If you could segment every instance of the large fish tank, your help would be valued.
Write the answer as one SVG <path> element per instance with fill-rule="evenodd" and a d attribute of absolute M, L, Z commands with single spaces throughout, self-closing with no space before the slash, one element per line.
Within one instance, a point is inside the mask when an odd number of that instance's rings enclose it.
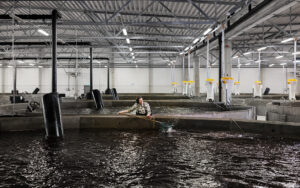
<path fill-rule="evenodd" d="M 0 187 L 7 187 L 300 187 L 300 182 L 300 141 L 280 138 L 275 138 L 254 134 L 235 132 L 219 131 L 215 132 L 207 131 L 174 130 L 167 133 L 156 131 L 126 131 L 112 130 L 86 129 L 84 130 L 65 130 L 65 140 L 58 142 L 49 142 L 45 140 L 43 131 L 34 131 L 2 133 L 0 139 Z"/>
<path fill-rule="evenodd" d="M 252 107 L 238 106 L 232 106 L 230 110 L 225 110 L 217 103 L 209 104 L 186 99 L 181 99 L 153 101 L 149 99 L 153 114 L 157 115 L 157 120 L 176 125 L 171 129 L 161 131 L 145 120 L 138 120 L 131 117 L 117 116 L 117 112 L 130 107 L 135 101 L 126 96 L 123 101 L 113 101 L 105 100 L 105 108 L 99 111 L 95 111 L 93 101 L 62 101 L 62 112 L 65 130 L 64 140 L 54 141 L 45 140 L 45 134 L 41 109 L 33 113 L 24 113 L 19 117 L 0 117 L 0 187 L 300 187 L 300 150 L 299 129 L 293 124 L 284 126 L 277 123 L 270 125 L 264 122 L 255 121 L 255 111 Z M 292 136 L 296 138 L 282 138 L 281 136 Z M 5 106 L 4 110 L 12 108 L 10 106 Z M 236 118 L 241 120 L 232 120 Z"/>

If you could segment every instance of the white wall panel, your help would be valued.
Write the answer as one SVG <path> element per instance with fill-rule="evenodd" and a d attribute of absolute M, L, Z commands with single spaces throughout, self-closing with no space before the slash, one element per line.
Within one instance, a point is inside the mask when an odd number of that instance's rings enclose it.
<path fill-rule="evenodd" d="M 115 86 L 119 93 L 125 92 L 126 93 L 145 93 L 149 92 L 149 68 L 114 68 L 114 78 Z M 32 92 L 41 82 L 41 92 L 44 93 L 51 92 L 51 68 L 45 68 L 41 69 L 35 68 L 18 68 L 17 85 L 17 89 L 21 92 Z M 264 68 L 262 71 L 263 88 L 269 87 L 271 89 L 271 93 L 282 93 L 285 86 L 285 80 L 286 78 L 283 72 L 282 68 Z M 152 89 L 153 93 L 172 93 L 171 76 L 171 68 L 153 68 L 153 82 Z M 68 95 L 73 95 L 75 91 L 74 90 L 75 78 L 68 75 L 66 72 L 73 71 L 73 69 L 66 69 L 58 68 L 58 92 L 67 94 Z M 257 68 L 241 68 L 241 82 L 240 91 L 243 93 L 251 93 L 254 82 L 258 77 L 258 73 Z M 99 89 L 103 92 L 107 86 L 107 68 L 94 68 L 94 76 L 93 81 L 94 85 L 94 89 Z M 4 89 L 6 93 L 11 92 L 13 85 L 13 68 L 1 68 L 0 72 L 3 76 L 0 76 L 1 90 Z M 89 68 L 85 68 L 80 70 L 80 74 L 78 78 L 79 87 L 79 93 L 83 93 L 84 85 L 89 85 Z M 206 68 L 200 68 L 200 92 L 205 94 L 206 90 L 205 84 L 206 74 Z M 174 72 L 175 74 L 175 81 L 178 82 L 178 92 L 182 92 L 182 68 L 176 68 Z M 211 78 L 218 80 L 218 69 L 214 68 L 211 71 Z M 237 68 L 232 68 L 232 75 L 236 82 L 237 78 Z M 292 78 L 291 69 L 287 69 L 287 78 Z M 194 71 L 191 70 L 191 78 L 193 78 Z M 38 73 L 42 70 L 41 74 Z M 70 91 L 67 90 L 69 87 Z M 300 89 L 299 85 L 298 90 Z"/>

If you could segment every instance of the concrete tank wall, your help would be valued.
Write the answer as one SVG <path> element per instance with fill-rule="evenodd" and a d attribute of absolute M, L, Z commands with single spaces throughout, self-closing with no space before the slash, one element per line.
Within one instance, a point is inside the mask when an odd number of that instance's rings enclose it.
<path fill-rule="evenodd" d="M 300 102 L 291 102 L 287 101 L 285 102 L 277 101 L 273 101 L 275 102 L 268 103 L 267 106 L 267 111 L 266 120 L 271 121 L 292 122 L 300 122 Z"/>
<path fill-rule="evenodd" d="M 202 118 L 190 117 L 182 117 L 174 116 L 170 117 L 163 116 L 155 118 L 157 120 L 174 125 L 174 130 L 186 130 L 191 131 L 195 130 L 216 131 L 234 131 L 242 133 L 253 133 L 273 136 L 286 137 L 300 139 L 300 123 L 288 123 L 276 122 L 256 121 L 252 121 L 225 119 Z M 159 127 L 150 121 L 123 116 L 65 116 L 63 119 L 63 123 L 64 129 L 88 129 L 92 128 L 99 129 L 121 129 L 125 130 L 130 129 L 141 129 L 145 130 L 154 129 L 158 129 Z M 17 118 L 0 118 L 0 132 L 11 131 L 43 130 L 44 129 L 42 117 L 19 117 Z"/>

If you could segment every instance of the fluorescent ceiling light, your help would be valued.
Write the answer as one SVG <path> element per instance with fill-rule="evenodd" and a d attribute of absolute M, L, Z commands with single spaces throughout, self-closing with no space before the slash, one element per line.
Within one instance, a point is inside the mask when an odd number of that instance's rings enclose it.
<path fill-rule="evenodd" d="M 133 61 L 133 63 L 137 63 L 137 61 Z"/>
<path fill-rule="evenodd" d="M 172 64 L 168 63 L 169 66 Z"/>
<path fill-rule="evenodd" d="M 49 34 L 45 31 L 41 29 L 38 29 L 38 32 L 46 36 L 49 36 Z"/>
<path fill-rule="evenodd" d="M 43 66 L 38 66 L 38 68 L 43 68 Z"/>
<path fill-rule="evenodd" d="M 130 47 L 129 50 L 130 51 L 134 50 Z"/>
<path fill-rule="evenodd" d="M 132 56 L 134 56 L 134 53 L 131 53 Z"/>
<path fill-rule="evenodd" d="M 8 68 L 12 68 L 12 66 L 10 65 L 7 66 Z"/>
<path fill-rule="evenodd" d="M 188 47 L 187 47 L 183 50 L 186 51 L 190 48 Z"/>
<path fill-rule="evenodd" d="M 248 55 L 252 53 L 251 52 L 248 52 L 244 53 L 244 55 Z"/>
<path fill-rule="evenodd" d="M 269 67 L 275 66 L 274 65 L 274 64 L 270 64 Z"/>
<path fill-rule="evenodd" d="M 283 58 L 283 56 L 276 56 L 278 57 L 274 57 L 277 59 Z"/>
<path fill-rule="evenodd" d="M 291 53 L 294 55 L 299 55 L 300 53 L 300 52 L 295 52 L 297 53 Z"/>
<path fill-rule="evenodd" d="M 284 66 L 285 65 L 288 63 L 281 63 L 280 65 Z"/>
<path fill-rule="evenodd" d="M 25 63 L 24 62 L 20 60 L 16 61 L 21 64 Z"/>
<path fill-rule="evenodd" d="M 34 64 L 32 63 L 29 64 L 30 66 L 34 66 Z"/>
<path fill-rule="evenodd" d="M 127 36 L 127 32 L 126 28 L 123 28 L 122 30 L 124 35 Z"/>
<path fill-rule="evenodd" d="M 132 59 L 135 59 L 135 56 L 132 56 Z"/>
<path fill-rule="evenodd" d="M 206 39 L 205 38 L 205 37 L 201 37 L 200 43 L 201 42 Z"/>
<path fill-rule="evenodd" d="M 267 49 L 267 47 L 262 47 L 258 49 L 257 50 L 257 51 L 261 51 Z"/>
<path fill-rule="evenodd" d="M 261 61 L 258 60 L 256 61 L 255 62 L 255 63 L 259 63 Z"/>
<path fill-rule="evenodd" d="M 208 28 L 203 34 L 203 35 L 207 35 L 212 29 L 213 28 Z"/>
<path fill-rule="evenodd" d="M 197 43 L 197 42 L 201 39 L 197 38 L 193 41 L 193 44 Z"/>
<path fill-rule="evenodd" d="M 248 64 L 244 64 L 246 65 L 250 65 L 250 63 L 246 63 Z"/>
<path fill-rule="evenodd" d="M 103 66 L 106 68 L 107 68 L 107 65 Z"/>
<path fill-rule="evenodd" d="M 137 68 L 138 68 L 138 65 L 134 66 Z"/>
<path fill-rule="evenodd" d="M 237 56 L 232 57 L 235 59 L 239 57 L 240 56 L 235 55 Z"/>
<path fill-rule="evenodd" d="M 282 43 L 286 43 L 290 41 L 294 40 L 294 38 L 290 38 L 286 39 L 280 42 Z"/>
<path fill-rule="evenodd" d="M 128 38 L 126 38 L 126 41 L 129 45 L 130 43 L 130 39 Z"/>
<path fill-rule="evenodd" d="M 183 55 L 184 53 L 185 52 L 181 52 L 180 55 Z"/>

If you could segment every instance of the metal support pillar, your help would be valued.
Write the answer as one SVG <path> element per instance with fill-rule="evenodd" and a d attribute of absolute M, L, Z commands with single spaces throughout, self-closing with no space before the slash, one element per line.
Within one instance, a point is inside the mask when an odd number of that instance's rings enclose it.
<path fill-rule="evenodd" d="M 153 72 L 152 63 L 151 54 L 148 54 L 148 63 L 149 67 L 148 65 L 149 73 L 148 72 L 149 76 L 149 90 L 148 88 L 149 93 L 153 93 Z"/>
<path fill-rule="evenodd" d="M 46 137 L 48 139 L 58 139 L 63 138 L 64 133 L 61 115 L 61 110 L 60 105 L 59 96 L 57 92 L 57 58 L 56 54 L 57 42 L 57 34 L 56 32 L 57 20 L 60 16 L 57 11 L 58 10 L 53 10 L 52 13 L 52 93 L 49 93 L 43 96 L 43 112 L 45 125 Z"/>
<path fill-rule="evenodd" d="M 222 50 L 221 52 L 222 48 L 222 35 L 220 35 L 218 36 L 219 52 L 219 73 L 218 77 L 219 83 L 218 91 L 219 89 L 219 94 L 218 98 L 219 102 L 222 102 L 222 83 L 221 85 L 222 81 L 222 62 L 221 64 L 222 60 Z"/>
<path fill-rule="evenodd" d="M 57 28 L 56 30 L 57 24 L 57 20 L 58 14 L 57 10 L 53 10 L 52 13 L 52 93 L 57 93 L 57 55 Z"/>

